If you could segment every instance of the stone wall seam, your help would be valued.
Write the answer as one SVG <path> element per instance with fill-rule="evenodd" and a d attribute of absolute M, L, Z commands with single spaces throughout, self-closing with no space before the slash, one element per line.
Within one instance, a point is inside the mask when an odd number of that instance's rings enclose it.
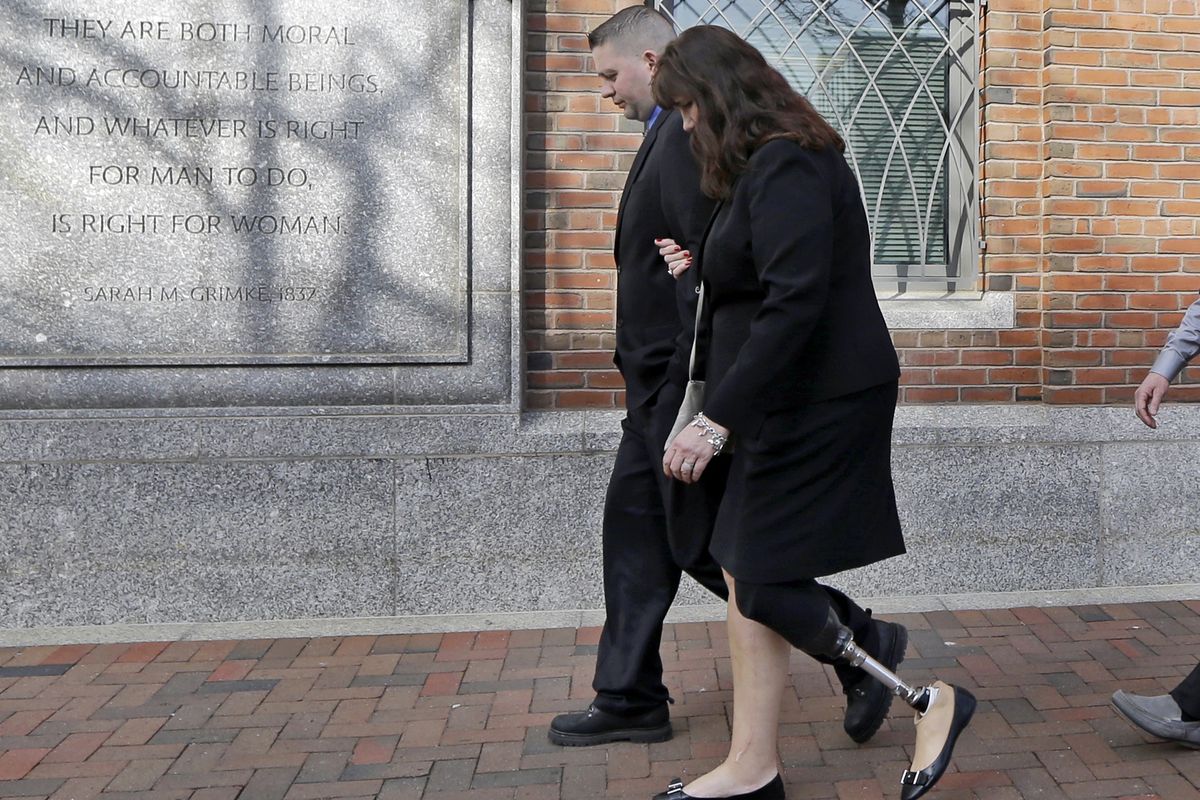
<path fill-rule="evenodd" d="M 1097 545 L 1097 564 L 1099 572 L 1096 585 L 1107 585 L 1109 580 L 1108 554 L 1106 545 L 1112 532 L 1110 508 L 1112 499 L 1109 486 L 1106 454 L 1109 449 L 1109 444 L 1105 442 L 1097 443 L 1098 452 L 1097 467 L 1100 480 L 1100 528 Z"/>

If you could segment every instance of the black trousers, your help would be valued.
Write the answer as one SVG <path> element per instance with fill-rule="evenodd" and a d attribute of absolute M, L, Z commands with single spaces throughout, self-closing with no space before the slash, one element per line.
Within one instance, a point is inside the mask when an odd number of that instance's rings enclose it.
<path fill-rule="evenodd" d="M 1200 719 L 1200 664 L 1170 693 L 1184 713 L 1193 718 Z"/>
<path fill-rule="evenodd" d="M 688 486 L 664 476 L 661 464 L 665 442 L 682 400 L 683 388 L 668 383 L 643 405 L 627 412 L 605 502 L 602 537 L 606 620 L 599 643 L 594 681 L 595 705 L 605 712 L 624 715 L 640 714 L 665 704 L 670 697 L 662 681 L 663 668 L 659 652 L 663 623 L 684 571 L 724 601 L 728 595 L 722 572 L 708 551 L 712 529 L 723 488 L 728 459 L 715 459 L 699 483 Z"/>
<path fill-rule="evenodd" d="M 872 655 L 878 653 L 879 643 L 869 610 L 864 609 L 838 590 L 809 579 L 785 583 L 756 584 L 738 580 L 735 585 L 736 603 L 743 616 L 762 624 L 779 634 L 795 648 L 808 652 L 805 647 L 826 624 L 829 608 L 833 608 L 842 623 L 852 631 L 855 642 Z M 864 671 L 809 652 L 820 663 L 832 664 L 843 688 L 848 688 L 867 675 Z"/>

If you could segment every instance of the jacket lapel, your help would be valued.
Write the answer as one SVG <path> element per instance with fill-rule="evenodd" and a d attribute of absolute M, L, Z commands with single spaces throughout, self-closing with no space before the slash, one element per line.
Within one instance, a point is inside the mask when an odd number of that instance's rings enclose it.
<path fill-rule="evenodd" d="M 698 282 L 702 280 L 703 250 L 717 217 L 725 202 L 722 198 L 715 204 L 705 225 L 703 233 L 699 241 L 699 251 L 696 255 L 695 261 L 698 279 L 697 277 Z"/>
<path fill-rule="evenodd" d="M 618 254 L 622 220 L 629 192 L 645 164 L 648 155 L 657 139 L 659 132 L 672 114 L 677 113 L 672 110 L 661 112 L 656 124 L 647 132 L 639 149 L 630 170 L 620 198 L 614 244 L 614 259 Z"/>

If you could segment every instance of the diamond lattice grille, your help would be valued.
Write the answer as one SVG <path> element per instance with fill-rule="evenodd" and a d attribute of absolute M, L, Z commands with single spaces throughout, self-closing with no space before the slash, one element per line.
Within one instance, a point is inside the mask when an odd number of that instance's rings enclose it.
<path fill-rule="evenodd" d="M 858 176 L 873 235 L 876 287 L 883 293 L 918 291 L 950 292 L 974 289 L 977 230 L 975 168 L 978 128 L 976 92 L 976 12 L 973 0 L 659 0 L 649 3 L 669 15 L 680 30 L 697 24 L 717 24 L 734 30 L 760 50 L 847 140 L 847 158 Z"/>

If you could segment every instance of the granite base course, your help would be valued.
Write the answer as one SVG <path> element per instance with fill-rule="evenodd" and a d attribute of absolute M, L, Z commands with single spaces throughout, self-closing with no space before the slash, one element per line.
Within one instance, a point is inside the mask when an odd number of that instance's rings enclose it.
<path fill-rule="evenodd" d="M 0 424 L 0 628 L 83 625 L 565 611 L 601 608 L 599 530 L 605 487 L 619 433 L 619 415 L 606 412 L 485 413 L 469 408 L 427 413 L 371 408 L 4 412 Z M 894 472 L 910 554 L 831 579 L 854 595 L 876 597 L 1194 583 L 1200 580 L 1200 539 L 1193 529 L 1200 407 L 1168 407 L 1157 432 L 1143 428 L 1127 408 L 969 407 L 901 407 L 895 432 Z M 686 582 L 678 603 L 684 607 L 712 602 L 696 585 Z"/>

